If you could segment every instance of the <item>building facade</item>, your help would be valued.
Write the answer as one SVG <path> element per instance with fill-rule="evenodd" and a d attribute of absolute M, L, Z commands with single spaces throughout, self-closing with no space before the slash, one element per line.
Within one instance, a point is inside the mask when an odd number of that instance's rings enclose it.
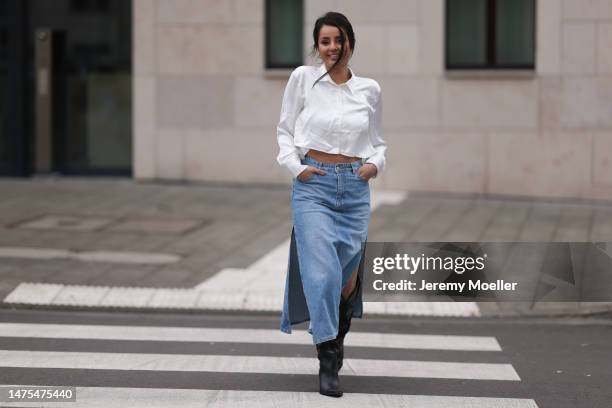
<path fill-rule="evenodd" d="M 612 200 L 612 0 L 303 0 L 298 2 L 265 0 L 132 0 L 130 44 L 120 30 L 109 29 L 106 35 L 118 38 L 116 49 L 131 44 L 131 61 L 106 63 L 121 68 L 96 69 L 102 73 L 112 71 L 115 94 L 102 86 L 99 96 L 85 96 L 100 111 L 88 122 L 90 154 L 104 151 L 101 169 L 126 169 L 134 179 L 277 184 L 290 183 L 290 175 L 276 163 L 276 130 L 283 91 L 293 65 L 316 64 L 311 54 L 313 21 L 328 10 L 340 11 L 350 19 L 356 34 L 356 48 L 350 64 L 356 75 L 375 78 L 382 86 L 384 101 L 383 129 L 388 146 L 388 170 L 373 183 L 374 188 L 539 197 L 564 197 Z M 295 53 L 297 37 L 302 48 L 286 65 L 273 48 L 284 46 Z M 131 76 L 120 81 L 118 72 L 129 64 Z M 116 138 L 114 145 L 103 144 L 104 138 Z M 119 97 L 129 83 L 131 94 Z M 89 1 L 65 1 L 73 6 Z M 96 55 L 96 47 L 83 51 Z M 104 84 L 95 76 L 91 83 Z"/>

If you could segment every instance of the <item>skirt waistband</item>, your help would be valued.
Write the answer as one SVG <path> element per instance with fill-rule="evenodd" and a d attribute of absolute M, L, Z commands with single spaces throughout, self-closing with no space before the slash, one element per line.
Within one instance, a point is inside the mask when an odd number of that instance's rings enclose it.
<path fill-rule="evenodd" d="M 364 163 L 366 159 L 361 159 L 348 163 L 323 163 L 315 160 L 307 155 L 300 161 L 304 164 L 311 165 L 311 166 L 325 169 L 334 169 L 337 171 L 351 171 L 356 172 Z"/>

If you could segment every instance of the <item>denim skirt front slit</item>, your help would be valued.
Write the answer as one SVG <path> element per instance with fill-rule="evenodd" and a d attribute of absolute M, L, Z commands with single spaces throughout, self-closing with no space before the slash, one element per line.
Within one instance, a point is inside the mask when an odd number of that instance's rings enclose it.
<path fill-rule="evenodd" d="M 363 254 L 367 237 L 370 212 L 370 194 L 369 183 L 356 174 L 362 164 L 361 160 L 350 163 L 330 164 L 318 162 L 306 155 L 301 163 L 325 170 L 325 175 L 312 174 L 305 183 L 294 178 L 292 194 L 292 213 L 293 225 L 280 330 L 291 334 L 291 326 L 306 321 L 310 321 L 309 331 L 315 344 L 336 338 L 338 332 L 339 308 L 342 288 L 347 284 L 354 271 L 358 270 L 359 278 L 363 283 Z M 361 285 L 355 301 L 353 317 L 362 317 L 362 294 Z"/>

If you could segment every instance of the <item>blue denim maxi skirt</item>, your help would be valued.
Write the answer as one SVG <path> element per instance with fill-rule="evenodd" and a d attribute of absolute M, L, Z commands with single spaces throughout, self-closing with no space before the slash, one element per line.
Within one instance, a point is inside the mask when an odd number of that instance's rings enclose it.
<path fill-rule="evenodd" d="M 325 170 L 326 175 L 312 174 L 309 180 L 303 182 L 295 178 L 293 182 L 292 201 L 293 226 L 280 330 L 291 334 L 291 326 L 306 321 L 310 321 L 309 331 L 315 344 L 336 338 L 338 332 L 339 308 L 342 288 L 346 285 L 354 271 L 358 270 L 359 279 L 363 282 L 363 259 L 370 215 L 370 191 L 368 182 L 357 175 L 357 171 L 364 163 L 360 160 L 350 163 L 331 164 L 321 163 L 306 156 L 301 163 Z M 361 318 L 363 313 L 361 284 L 355 300 L 353 317 Z"/>

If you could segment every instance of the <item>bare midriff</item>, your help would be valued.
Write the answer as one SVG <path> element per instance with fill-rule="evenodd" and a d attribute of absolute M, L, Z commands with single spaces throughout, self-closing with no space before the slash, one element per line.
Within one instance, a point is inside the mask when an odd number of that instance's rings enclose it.
<path fill-rule="evenodd" d="M 358 157 L 347 156 L 340 154 L 332 154 L 312 149 L 311 149 L 305 154 L 310 157 L 316 161 L 323 163 L 329 163 L 333 164 L 338 163 L 350 163 L 361 159 Z"/>

